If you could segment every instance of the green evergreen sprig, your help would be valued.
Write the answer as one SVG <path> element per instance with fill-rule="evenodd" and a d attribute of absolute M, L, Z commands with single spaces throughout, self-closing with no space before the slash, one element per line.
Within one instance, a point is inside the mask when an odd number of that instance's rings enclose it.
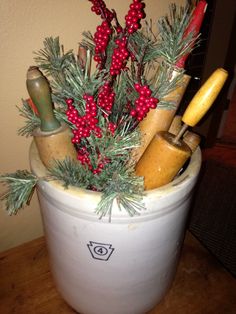
<path fill-rule="evenodd" d="M 6 202 L 6 209 L 10 215 L 15 214 L 22 208 L 26 205 L 28 205 L 30 201 L 35 187 L 38 180 L 36 176 L 26 170 L 19 170 L 14 173 L 10 173 L 0 176 L 0 182 L 7 186 L 7 190 L 0 196 L 0 200 Z"/>
<path fill-rule="evenodd" d="M 146 23 L 142 31 L 138 31 L 132 34 L 129 38 L 128 47 L 135 57 L 135 59 L 137 63 L 141 63 L 145 65 L 149 63 L 157 62 L 157 60 L 160 56 L 159 48 L 159 44 L 157 39 L 152 30 L 152 22 L 151 20 L 149 24 L 146 20 Z"/>
<path fill-rule="evenodd" d="M 172 77 L 174 69 L 174 67 L 170 67 L 166 62 L 162 62 L 159 66 L 158 71 L 157 69 L 156 73 L 152 79 L 151 83 L 153 91 L 153 95 L 159 99 L 158 108 L 163 109 L 175 109 L 176 104 L 170 101 L 165 99 L 165 96 L 169 94 L 179 86 L 182 84 L 182 80 L 184 72 L 182 71 L 178 71 L 178 75 L 174 77 Z"/>
<path fill-rule="evenodd" d="M 83 188 L 88 188 L 90 184 L 91 179 L 93 175 L 91 172 L 79 163 L 69 158 L 64 159 L 66 160 L 55 160 L 52 164 L 52 166 L 48 169 L 47 180 L 55 180 L 60 181 L 65 188 L 69 188 L 67 187 L 72 186 Z"/>
<path fill-rule="evenodd" d="M 87 93 L 94 95 L 105 80 L 105 74 L 101 71 L 95 71 L 90 76 L 81 66 L 79 61 L 74 54 L 70 51 L 65 54 L 64 55 L 58 37 L 54 38 L 50 37 L 45 39 L 44 44 L 44 49 L 40 49 L 36 54 L 35 61 L 50 79 L 50 84 L 52 91 L 52 98 L 55 104 L 66 110 L 65 99 L 72 98 L 75 102 L 76 109 L 80 110 L 80 106 L 76 107 L 76 103 L 83 104 L 83 95 Z M 92 54 L 88 54 L 89 58 L 87 60 L 86 66 L 91 63 Z"/>
<path fill-rule="evenodd" d="M 119 210 L 126 210 L 130 216 L 139 215 L 141 211 L 145 210 L 145 205 L 143 202 L 143 178 L 135 176 L 134 172 L 134 168 L 129 164 L 129 168 L 123 164 L 120 164 L 119 162 L 112 165 L 114 169 L 113 175 L 108 180 L 103 190 L 102 198 L 97 207 L 95 212 L 99 215 L 100 218 L 108 216 L 111 222 L 113 203 L 116 202 Z"/>
<path fill-rule="evenodd" d="M 60 181 L 65 188 L 72 186 L 87 189 L 91 189 L 95 191 L 102 192 L 101 200 L 98 205 L 95 212 L 99 215 L 100 218 L 104 217 L 108 215 L 111 222 L 112 208 L 112 203 L 116 200 L 119 209 L 127 211 L 130 216 L 139 215 L 142 210 L 145 210 L 145 206 L 142 201 L 143 195 L 143 179 L 140 177 L 136 177 L 134 173 L 134 168 L 132 164 L 126 165 L 118 159 L 113 161 L 112 163 L 108 163 L 104 170 L 99 175 L 95 175 L 85 167 L 78 163 L 69 159 L 66 159 L 62 161 L 55 161 L 51 168 L 48 169 L 48 174 L 46 178 L 48 180 L 55 180 Z"/>
<path fill-rule="evenodd" d="M 83 47 L 91 51 L 92 55 L 94 55 L 95 45 L 92 33 L 89 31 L 83 31 L 82 34 L 83 38 L 81 44 Z"/>
<path fill-rule="evenodd" d="M 17 107 L 19 111 L 20 116 L 24 118 L 25 120 L 25 124 L 23 127 L 19 128 L 18 133 L 19 135 L 29 137 L 27 136 L 32 136 L 33 131 L 39 126 L 40 126 L 40 120 L 26 100 L 22 100 L 22 107 Z"/>
<path fill-rule="evenodd" d="M 44 48 L 39 50 L 38 52 L 35 52 L 36 57 L 35 58 L 36 63 L 39 64 L 41 69 L 45 72 L 46 76 L 53 77 L 57 79 L 63 79 L 63 72 L 67 65 L 67 61 L 71 62 L 74 56 L 72 50 L 69 50 L 69 51 L 65 53 L 64 51 L 64 47 L 60 44 L 59 37 L 53 38 L 54 37 L 49 37 L 44 40 L 43 45 L 44 43 Z"/>
<path fill-rule="evenodd" d="M 185 7 L 179 6 L 175 4 L 171 4 L 169 8 L 169 14 L 165 16 L 160 18 L 157 22 L 157 26 L 159 34 L 159 41 L 158 48 L 160 56 L 167 63 L 171 66 L 174 66 L 181 57 L 191 52 L 198 44 L 198 40 L 199 36 L 193 36 L 192 32 L 188 36 L 184 36 L 185 30 L 190 21 L 192 14 L 192 10 L 188 3 Z"/>

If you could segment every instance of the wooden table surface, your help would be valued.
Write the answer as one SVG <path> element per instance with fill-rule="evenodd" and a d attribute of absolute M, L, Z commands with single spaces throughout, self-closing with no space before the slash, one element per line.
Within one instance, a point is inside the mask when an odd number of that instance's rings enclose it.
<path fill-rule="evenodd" d="M 187 233 L 177 273 L 172 287 L 162 302 L 153 309 L 149 314 L 232 314 L 236 314 L 236 281 L 215 259 L 209 252 L 205 250 L 195 238 L 189 233 Z M 58 294 L 52 279 L 49 267 L 47 252 L 44 237 L 40 238 L 0 254 L 0 314 L 71 314 L 76 312 L 67 305 Z"/>

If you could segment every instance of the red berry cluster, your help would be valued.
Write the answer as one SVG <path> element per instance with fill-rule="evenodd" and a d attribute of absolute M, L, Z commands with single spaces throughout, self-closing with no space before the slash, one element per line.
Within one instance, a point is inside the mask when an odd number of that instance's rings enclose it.
<path fill-rule="evenodd" d="M 120 38 L 122 39 L 117 39 L 115 42 L 117 46 L 114 50 L 112 56 L 112 60 L 110 69 L 110 73 L 112 76 L 120 74 L 121 70 L 125 68 L 129 55 L 129 53 L 127 47 L 127 38 L 125 37 Z"/>
<path fill-rule="evenodd" d="M 82 148 L 78 150 L 77 159 L 82 163 L 80 164 L 85 165 L 87 164 L 89 169 L 92 170 L 92 167 L 91 162 L 89 157 L 89 153 L 86 148 L 87 147 L 82 147 Z"/>
<path fill-rule="evenodd" d="M 105 166 L 107 164 L 110 162 L 110 159 L 106 158 L 107 157 L 102 157 L 100 153 L 98 153 L 98 159 L 99 161 L 97 167 L 92 170 L 94 174 L 99 174 Z"/>
<path fill-rule="evenodd" d="M 114 136 L 115 131 L 117 127 L 117 124 L 110 122 L 108 124 L 108 129 Z"/>
<path fill-rule="evenodd" d="M 108 115 L 111 113 L 112 107 L 114 103 L 115 95 L 112 88 L 108 82 L 106 82 L 102 87 L 98 95 L 98 105 L 106 111 Z"/>
<path fill-rule="evenodd" d="M 100 153 L 99 152 L 97 157 L 99 161 L 97 167 L 95 168 L 94 169 L 92 165 L 90 159 L 88 150 L 84 147 L 82 147 L 78 152 L 78 157 L 77 157 L 79 161 L 80 161 L 82 165 L 87 165 L 89 169 L 90 170 L 94 173 L 92 174 L 99 174 L 107 163 L 108 163 L 111 161 L 107 158 L 102 158 Z"/>
<path fill-rule="evenodd" d="M 103 63 L 102 62 L 102 59 L 101 54 L 104 53 L 107 47 L 112 31 L 110 26 L 108 22 L 107 21 L 103 21 L 101 25 L 97 27 L 97 29 L 94 35 L 95 49 L 95 53 L 94 60 L 99 64 Z"/>
<path fill-rule="evenodd" d="M 144 10 L 143 9 L 145 5 L 141 0 L 133 0 L 133 2 L 134 3 L 130 4 L 130 8 L 127 15 L 125 16 L 126 24 L 126 28 L 128 33 L 131 34 L 138 30 L 141 26 L 140 24 L 140 20 L 144 18 L 145 16 Z"/>
<path fill-rule="evenodd" d="M 135 84 L 135 88 L 138 93 L 139 93 L 139 97 L 135 102 L 136 107 L 130 111 L 130 115 L 133 117 L 134 117 L 139 121 L 143 120 L 143 119 L 149 111 L 150 109 L 154 109 L 157 107 L 158 99 L 153 97 L 151 97 L 152 92 L 148 86 L 149 85 L 145 85 L 143 86 L 139 84 Z"/>
<path fill-rule="evenodd" d="M 96 13 L 97 15 L 101 15 L 102 18 L 105 19 L 110 22 L 113 19 L 114 15 L 111 11 L 106 8 L 106 5 L 104 1 L 102 0 L 88 0 L 93 4 L 91 8 L 91 11 Z"/>
<path fill-rule="evenodd" d="M 95 102 L 93 97 L 88 95 L 84 95 L 84 100 L 86 100 L 86 107 L 85 114 L 84 116 L 80 116 L 77 111 L 73 105 L 73 99 L 67 99 L 66 102 L 68 106 L 68 110 L 66 112 L 67 118 L 68 116 L 68 121 L 69 121 L 74 124 L 76 128 L 72 131 L 74 135 L 72 139 L 72 143 L 76 143 L 79 144 L 81 140 L 81 138 L 90 136 L 92 131 L 94 132 L 95 136 L 100 137 L 98 138 L 102 137 L 101 130 L 97 125 L 98 121 L 97 117 L 96 119 L 97 113 L 97 106 Z"/>

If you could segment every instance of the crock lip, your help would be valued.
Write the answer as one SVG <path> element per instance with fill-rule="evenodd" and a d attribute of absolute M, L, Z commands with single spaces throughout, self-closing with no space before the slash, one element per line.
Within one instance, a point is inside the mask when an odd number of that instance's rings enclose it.
<path fill-rule="evenodd" d="M 134 216 L 130 216 L 126 210 L 120 210 L 115 203 L 112 212 L 111 220 L 109 215 L 101 217 L 95 211 L 97 206 L 101 199 L 102 193 L 75 187 L 66 188 L 58 181 L 46 181 L 42 178 L 46 175 L 46 169 L 40 159 L 36 145 L 33 140 L 31 144 L 29 152 L 31 170 L 40 178 L 37 187 L 38 193 L 48 200 L 50 204 L 54 206 L 58 211 L 73 217 L 87 221 L 105 224 L 118 224 L 127 225 L 141 223 L 162 217 L 179 209 L 179 206 L 185 202 L 190 196 L 198 176 L 201 165 L 201 152 L 199 147 L 194 153 L 190 159 L 188 166 L 182 174 L 170 183 L 162 187 L 144 192 L 142 203 L 144 204 L 145 209 L 139 211 Z M 42 212 L 42 216 L 44 216 L 44 208 L 41 207 Z M 76 205 L 78 201 L 81 202 L 79 207 Z"/>
<path fill-rule="evenodd" d="M 171 189 L 175 190 L 179 190 L 183 186 L 185 185 L 187 180 L 197 176 L 199 172 L 201 165 L 201 151 L 199 147 L 198 147 L 191 157 L 188 165 L 184 172 L 177 177 L 171 182 L 161 187 L 146 191 L 144 191 L 144 198 L 149 197 L 160 196 L 167 191 Z M 46 167 L 42 163 L 40 159 L 36 145 L 33 139 L 30 146 L 29 153 L 30 166 L 33 172 L 40 178 L 46 177 Z M 78 192 L 82 192 L 88 195 L 91 195 L 100 199 L 102 193 L 81 188 L 72 186 L 67 187 L 69 188 L 64 188 L 60 182 L 55 180 L 55 181 L 46 182 L 56 188 L 60 189 L 69 194 Z"/>

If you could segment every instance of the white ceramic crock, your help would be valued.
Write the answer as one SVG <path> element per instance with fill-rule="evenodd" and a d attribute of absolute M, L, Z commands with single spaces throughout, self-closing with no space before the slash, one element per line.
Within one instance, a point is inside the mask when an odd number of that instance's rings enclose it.
<path fill-rule="evenodd" d="M 171 183 L 163 187 L 147 192 L 144 198 L 146 209 L 140 216 L 131 217 L 124 211 L 120 212 L 114 205 L 111 223 L 105 217 L 100 221 L 94 211 L 100 199 L 100 193 L 75 188 L 65 189 L 56 182 L 48 182 L 40 180 L 37 187 L 50 259 L 52 271 L 58 290 L 70 306 L 80 313 L 87 314 L 142 314 L 152 309 L 165 295 L 173 280 L 185 231 L 185 225 L 190 203 L 192 191 L 197 179 L 201 163 L 201 154 L 199 148 L 193 155 L 187 168 L 180 176 Z M 45 169 L 39 159 L 35 145 L 31 145 L 30 154 L 30 162 L 32 170 L 40 177 L 45 175 Z"/>

